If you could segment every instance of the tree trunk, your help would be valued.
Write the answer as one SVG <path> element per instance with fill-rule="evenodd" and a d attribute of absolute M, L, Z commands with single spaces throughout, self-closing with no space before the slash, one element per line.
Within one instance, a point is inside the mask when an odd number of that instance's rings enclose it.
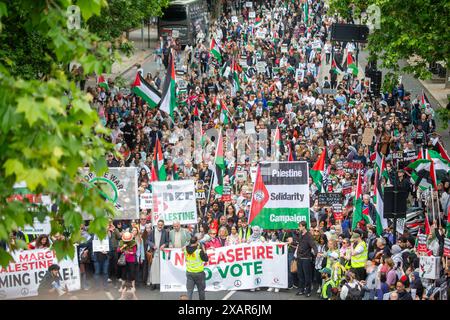
<path fill-rule="evenodd" d="M 445 87 L 446 89 L 450 88 L 450 66 L 448 65 L 447 64 L 446 74 L 445 83 Z"/>

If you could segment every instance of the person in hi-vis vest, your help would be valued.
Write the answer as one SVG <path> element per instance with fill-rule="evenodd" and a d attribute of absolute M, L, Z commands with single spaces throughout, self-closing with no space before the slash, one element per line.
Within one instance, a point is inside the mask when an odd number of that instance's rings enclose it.
<path fill-rule="evenodd" d="M 186 286 L 189 300 L 193 300 L 192 299 L 193 292 L 196 285 L 198 290 L 200 300 L 205 300 L 206 276 L 204 272 L 204 262 L 208 262 L 208 257 L 205 251 L 204 246 L 199 244 L 197 237 L 193 236 L 190 240 L 190 244 L 184 248 L 184 253 L 186 264 L 186 277 L 187 281 Z"/>

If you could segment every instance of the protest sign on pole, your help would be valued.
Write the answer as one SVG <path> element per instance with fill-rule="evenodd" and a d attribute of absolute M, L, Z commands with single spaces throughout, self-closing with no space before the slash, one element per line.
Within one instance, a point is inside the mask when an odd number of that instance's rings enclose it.
<path fill-rule="evenodd" d="M 53 250 L 45 249 L 38 249 L 36 250 L 30 250 L 18 251 L 11 253 L 14 261 L 5 268 L 0 267 L 0 300 L 5 299 L 25 298 L 38 295 L 38 289 L 40 282 L 51 265 L 56 264 L 60 266 L 60 273 L 63 285 L 67 285 L 69 291 L 75 291 L 80 289 L 80 276 L 77 253 L 73 259 L 66 259 L 58 261 Z"/>
<path fill-rule="evenodd" d="M 341 220 L 342 222 L 343 218 L 343 207 L 341 203 L 337 204 L 333 204 L 332 207 L 333 214 L 336 221 Z"/>
<path fill-rule="evenodd" d="M 419 275 L 421 278 L 430 279 L 434 280 L 439 278 L 440 272 L 440 257 L 428 256 L 420 256 L 419 265 Z"/>
<path fill-rule="evenodd" d="M 318 202 L 319 206 L 330 206 L 334 204 L 342 204 L 342 194 L 340 193 L 319 193 L 318 198 Z"/>
<path fill-rule="evenodd" d="M 417 251 L 417 252 L 422 253 L 426 253 L 428 251 L 426 242 L 427 236 L 424 234 L 419 234 L 417 237 L 418 244 Z"/>
<path fill-rule="evenodd" d="M 103 176 L 97 176 L 87 168 L 83 168 L 82 171 L 85 179 L 88 183 L 88 188 L 96 188 L 102 197 L 113 204 L 116 209 L 116 213 L 113 218 L 116 220 L 130 220 L 139 218 L 139 207 L 138 184 L 137 168 L 132 167 L 120 168 L 115 168 L 111 167 Z M 83 212 L 83 220 L 92 220 L 92 215 Z"/>
<path fill-rule="evenodd" d="M 253 190 L 251 206 L 256 206 L 257 209 L 252 208 L 249 220 L 249 224 L 259 226 L 264 229 L 268 230 L 281 229 L 297 229 L 300 221 L 306 221 L 308 228 L 310 223 L 309 188 L 308 180 L 309 176 L 308 167 L 308 163 L 303 161 L 295 162 L 264 162 L 260 164 L 262 181 L 258 186 L 258 179 Z"/>
<path fill-rule="evenodd" d="M 206 291 L 237 290 L 243 290 L 261 287 L 287 288 L 287 246 L 283 243 L 263 243 L 259 244 L 242 244 L 218 248 L 207 252 L 209 260 L 205 265 L 206 281 Z M 186 292 L 186 271 L 184 254 L 182 249 L 166 249 L 162 251 L 161 266 L 161 270 L 166 270 L 161 275 L 161 292 Z"/>
<path fill-rule="evenodd" d="M 158 181 L 152 182 L 153 200 L 152 221 L 155 226 L 158 220 L 163 219 L 166 225 L 173 225 L 173 221 L 178 221 L 182 224 L 197 224 L 197 206 L 194 180 L 177 180 L 175 181 Z"/>
<path fill-rule="evenodd" d="M 450 257 L 450 240 L 449 238 L 445 238 L 444 245 L 444 254 L 442 254 L 446 257 Z"/>
<path fill-rule="evenodd" d="M 363 134 L 362 144 L 368 146 L 372 144 L 373 136 L 374 138 L 375 129 L 373 128 L 366 127 Z"/>

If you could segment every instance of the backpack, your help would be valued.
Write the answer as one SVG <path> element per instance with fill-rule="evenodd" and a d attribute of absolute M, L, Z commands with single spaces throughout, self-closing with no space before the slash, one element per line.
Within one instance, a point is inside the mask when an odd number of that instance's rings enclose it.
<path fill-rule="evenodd" d="M 347 284 L 344 285 L 348 288 L 348 294 L 347 292 L 346 300 L 362 300 L 362 291 L 360 286 L 358 285 L 357 285 L 353 288 L 351 287 Z"/>

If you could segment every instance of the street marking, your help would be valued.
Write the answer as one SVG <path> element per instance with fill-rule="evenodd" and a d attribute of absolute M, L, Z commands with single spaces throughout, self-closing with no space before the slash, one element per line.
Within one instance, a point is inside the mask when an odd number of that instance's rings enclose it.
<path fill-rule="evenodd" d="M 111 293 L 109 292 L 105 292 L 106 296 L 110 299 L 108 300 L 115 300 Z"/>
<path fill-rule="evenodd" d="M 236 291 L 234 290 L 230 291 L 222 300 L 228 300 L 232 295 L 236 293 Z"/>

